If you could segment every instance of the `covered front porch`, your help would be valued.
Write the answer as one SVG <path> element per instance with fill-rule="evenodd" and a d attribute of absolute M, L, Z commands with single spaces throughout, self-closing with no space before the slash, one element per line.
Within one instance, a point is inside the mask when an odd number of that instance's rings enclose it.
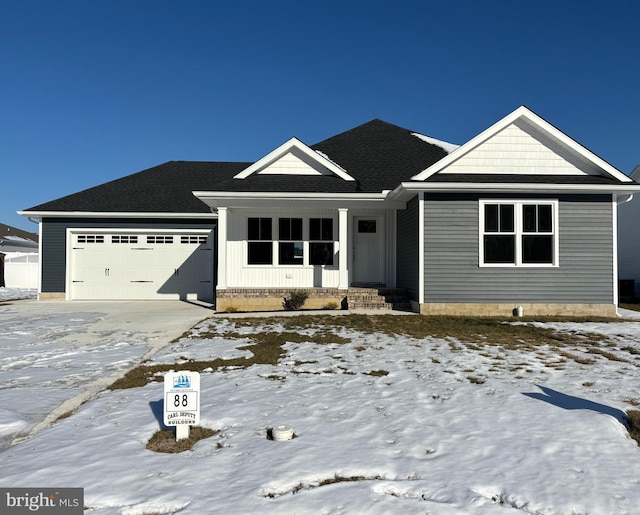
<path fill-rule="evenodd" d="M 259 298 L 267 296 L 281 299 L 280 293 L 302 289 L 313 291 L 310 300 L 320 295 L 340 304 L 347 290 L 356 285 L 395 287 L 396 281 L 395 243 L 396 239 L 396 209 L 349 208 L 345 207 L 278 208 L 266 206 L 261 209 L 250 207 L 218 207 L 217 278 L 216 297 L 220 299 L 235 298 L 242 294 Z M 278 292 L 276 296 L 264 294 L 272 290 Z"/>

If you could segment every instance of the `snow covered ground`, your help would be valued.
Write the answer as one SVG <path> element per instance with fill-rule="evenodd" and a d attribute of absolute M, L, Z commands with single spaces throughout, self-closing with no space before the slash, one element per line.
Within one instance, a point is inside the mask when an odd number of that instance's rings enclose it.
<path fill-rule="evenodd" d="M 567 359 L 562 366 L 549 365 L 555 358 L 550 348 L 529 352 L 489 346 L 479 348 L 449 339 L 397 337 L 342 328 L 336 334 L 335 343 L 286 343 L 286 356 L 277 364 L 202 373 L 201 425 L 220 431 L 181 454 L 160 454 L 144 448 L 161 423 L 163 383 L 127 390 L 103 391 L 72 414 L 25 441 L 0 451 L 1 487 L 84 487 L 86 513 L 107 514 L 315 513 L 548 514 L 635 514 L 640 507 L 640 448 L 623 427 L 624 412 L 640 404 L 640 320 L 635 322 L 545 324 L 577 334 L 573 355 L 589 357 L 590 363 Z M 84 383 L 80 371 L 89 374 L 130 364 L 141 356 L 140 347 L 124 340 L 97 348 L 70 349 L 57 335 L 83 330 L 89 320 L 72 316 L 0 328 L 0 436 L 9 441 L 33 424 L 29 412 L 49 409 Z M 257 329 L 222 318 L 211 318 L 195 327 L 193 335 L 167 347 L 153 358 L 158 363 L 249 356 L 249 350 L 239 350 Z M 291 425 L 297 437 L 284 443 L 268 440 L 267 429 L 280 424 Z M 605 334 L 600 354 L 589 354 L 577 335 L 587 333 Z"/>

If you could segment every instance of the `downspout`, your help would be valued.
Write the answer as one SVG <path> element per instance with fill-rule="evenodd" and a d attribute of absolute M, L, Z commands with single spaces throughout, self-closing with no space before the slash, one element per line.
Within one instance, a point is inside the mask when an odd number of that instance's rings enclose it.
<path fill-rule="evenodd" d="M 630 201 L 633 197 L 633 195 L 629 195 L 629 197 L 621 202 L 618 202 L 618 195 L 614 194 L 612 197 L 612 213 L 613 253 L 613 296 L 614 306 L 619 317 L 618 309 L 619 305 L 619 294 L 618 261 L 618 223 L 617 210 L 619 203 L 624 203 Z"/>

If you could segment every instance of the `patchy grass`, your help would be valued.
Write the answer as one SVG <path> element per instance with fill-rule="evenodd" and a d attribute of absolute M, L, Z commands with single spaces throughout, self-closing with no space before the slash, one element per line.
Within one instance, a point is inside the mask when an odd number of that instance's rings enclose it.
<path fill-rule="evenodd" d="M 363 372 L 363 374 L 376 377 L 382 377 L 386 376 L 390 373 L 389 372 L 385 370 L 370 370 L 372 371 Z"/>
<path fill-rule="evenodd" d="M 487 317 L 409 316 L 385 315 L 364 315 L 355 314 L 339 317 L 319 315 L 304 315 L 297 317 L 277 317 L 269 319 L 269 323 L 281 325 L 288 331 L 297 331 L 311 327 L 321 327 L 326 330 L 333 328 L 333 332 L 348 329 L 369 334 L 379 333 L 391 336 L 407 336 L 419 339 L 429 337 L 443 339 L 447 339 L 474 345 L 479 349 L 484 345 L 499 345 L 507 348 L 529 346 L 533 348 L 544 345 L 575 340 L 575 336 L 568 333 L 559 333 L 553 329 L 536 327 L 525 323 L 534 321 L 547 322 L 555 321 L 590 322 L 612 322 L 611 318 L 584 318 L 574 319 L 553 317 L 517 319 L 521 323 L 513 324 L 511 319 Z M 604 339 L 600 334 L 582 335 L 586 342 L 595 342 Z"/>
<path fill-rule="evenodd" d="M 324 479 L 307 482 L 302 482 L 287 491 L 281 492 L 265 492 L 261 495 L 268 498 L 276 498 L 285 495 L 292 495 L 304 490 L 308 490 L 330 485 L 346 482 L 377 481 L 383 480 L 383 477 L 379 475 L 365 476 L 344 476 L 336 473 L 335 476 Z"/>
<path fill-rule="evenodd" d="M 253 355 L 247 358 L 243 357 L 227 359 L 218 358 L 204 361 L 187 360 L 179 366 L 188 367 L 190 371 L 201 372 L 207 369 L 215 371 L 233 368 L 247 368 L 255 364 L 267 364 L 276 365 L 283 356 L 285 352 L 282 347 L 286 342 L 299 343 L 305 342 L 324 343 L 348 343 L 349 339 L 336 335 L 325 333 L 309 336 L 295 332 L 280 332 L 266 331 L 248 335 L 231 332 L 223 335 L 216 333 L 198 334 L 197 339 L 206 339 L 223 336 L 229 339 L 235 338 L 251 340 L 255 343 L 238 347 L 239 350 L 249 350 Z M 107 388 L 110 390 L 125 389 L 144 386 L 151 381 L 161 382 L 164 378 L 164 373 L 176 369 L 176 364 L 161 364 L 147 365 L 143 364 L 130 371 Z M 195 337 L 185 332 L 185 337 Z"/>
<path fill-rule="evenodd" d="M 172 453 L 179 453 L 187 450 L 191 450 L 198 441 L 211 437 L 220 432 L 211 429 L 198 426 L 191 426 L 189 433 L 189 438 L 178 441 L 176 441 L 175 430 L 159 430 L 153 435 L 145 447 L 153 452 Z"/>
<path fill-rule="evenodd" d="M 181 338 L 202 339 L 218 338 L 250 340 L 250 343 L 237 348 L 253 353 L 250 357 L 201 361 L 185 359 L 181 366 L 197 372 L 223 370 L 233 368 L 247 368 L 255 364 L 277 365 L 285 353 L 283 347 L 286 343 L 345 344 L 352 340 L 345 335 L 349 330 L 369 334 L 384 334 L 392 337 L 405 336 L 420 340 L 430 338 L 446 340 L 452 352 L 473 351 L 494 360 L 507 351 L 531 352 L 542 358 L 547 358 L 547 367 L 561 369 L 567 359 L 585 365 L 595 364 L 600 359 L 630 363 L 616 354 L 619 349 L 603 335 L 592 333 L 566 332 L 534 325 L 530 322 L 613 322 L 608 318 L 583 318 L 575 319 L 554 317 L 524 318 L 518 320 L 489 317 L 408 316 L 386 315 L 352 315 L 338 316 L 306 314 L 295 317 L 245 318 L 226 319 L 235 328 L 256 328 L 255 334 L 244 334 L 233 330 L 219 332 L 214 323 L 211 331 L 200 332 L 192 330 L 185 333 Z M 144 386 L 151 381 L 162 381 L 165 373 L 176 368 L 177 364 L 142 364 L 111 385 L 111 390 Z M 627 346 L 623 350 L 630 354 L 639 354 L 634 348 Z M 530 363 L 519 363 L 514 371 L 529 367 Z M 363 353 L 368 347 L 360 344 L 356 350 Z M 370 376 L 382 371 L 372 371 Z"/>
<path fill-rule="evenodd" d="M 640 411 L 636 410 L 630 410 L 626 412 L 627 418 L 627 427 L 630 435 L 640 446 Z"/>

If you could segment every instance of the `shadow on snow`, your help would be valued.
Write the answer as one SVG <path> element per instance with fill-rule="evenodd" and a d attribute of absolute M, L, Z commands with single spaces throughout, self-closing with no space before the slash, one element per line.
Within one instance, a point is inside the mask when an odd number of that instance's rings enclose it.
<path fill-rule="evenodd" d="M 609 406 L 578 397 L 567 395 L 544 386 L 536 385 L 544 393 L 534 392 L 522 393 L 526 396 L 535 399 L 540 400 L 567 410 L 588 410 L 614 417 L 623 424 L 626 424 L 627 416 L 623 411 Z"/>

